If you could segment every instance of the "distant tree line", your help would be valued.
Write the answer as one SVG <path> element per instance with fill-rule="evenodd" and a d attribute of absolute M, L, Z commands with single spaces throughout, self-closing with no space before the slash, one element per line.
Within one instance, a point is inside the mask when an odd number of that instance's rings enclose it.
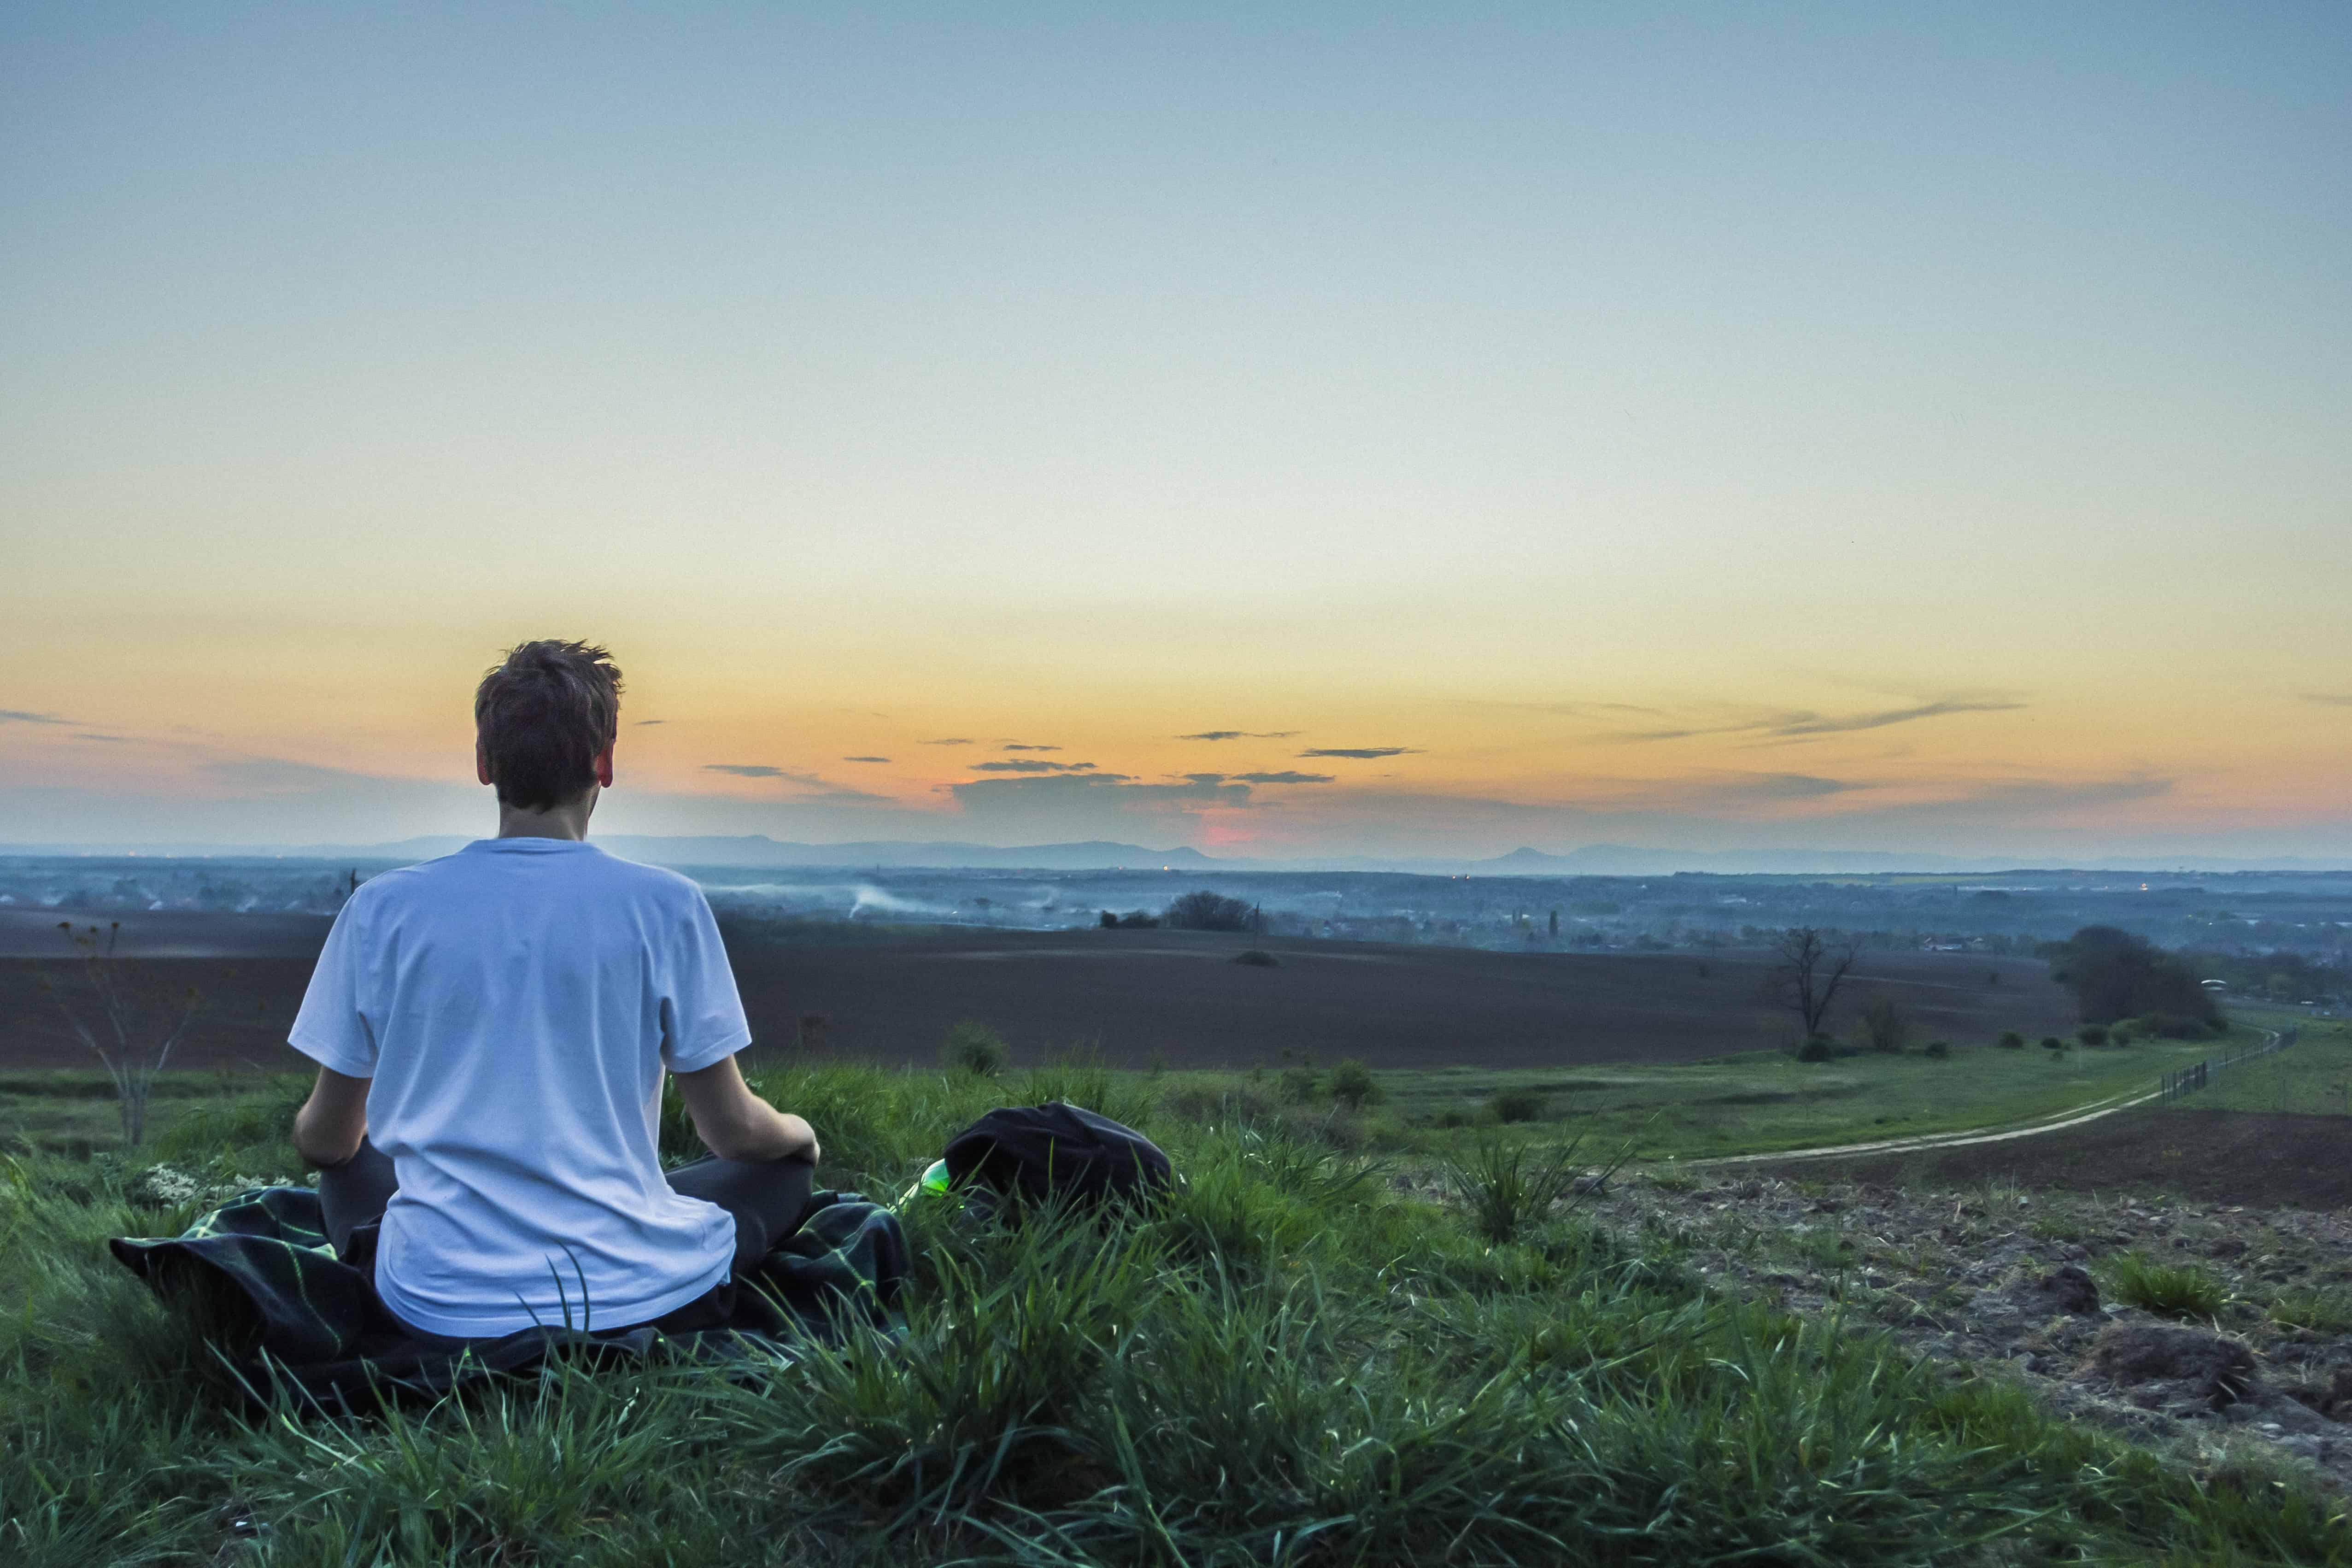
<path fill-rule="evenodd" d="M 1099 925 L 1104 929 L 1167 927 L 1171 929 L 1218 931 L 1255 931 L 1262 929 L 1262 919 L 1256 907 L 1246 901 L 1204 889 L 1181 894 L 1157 915 L 1141 910 L 1120 914 L 1108 910 L 1100 911 Z"/>
<path fill-rule="evenodd" d="M 2231 994 L 2262 996 L 2281 1001 L 2341 998 L 2352 994 L 2352 968 L 2292 952 L 2237 952 L 2183 951 L 2179 958 L 2201 977 L 2224 980 Z"/>

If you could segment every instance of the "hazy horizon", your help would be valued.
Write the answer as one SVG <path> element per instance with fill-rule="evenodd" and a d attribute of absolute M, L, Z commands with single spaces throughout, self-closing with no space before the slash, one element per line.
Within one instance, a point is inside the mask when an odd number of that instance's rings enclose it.
<path fill-rule="evenodd" d="M 961 13 L 719 5 L 653 13 L 17 7 L 0 19 L 0 195 L 12 217 L 0 366 L 0 843 L 362 844 L 489 830 L 470 768 L 470 688 L 502 647 L 540 635 L 604 641 L 628 674 L 618 774 L 598 832 L 1023 845 L 1105 839 L 1259 859 L 1488 857 L 1516 848 L 1898 852 L 2043 865 L 2196 857 L 2352 861 L 2352 639 L 2349 245 L 2352 13 L 2335 5 L 1869 7 L 1563 12 L 1533 7 Z"/>

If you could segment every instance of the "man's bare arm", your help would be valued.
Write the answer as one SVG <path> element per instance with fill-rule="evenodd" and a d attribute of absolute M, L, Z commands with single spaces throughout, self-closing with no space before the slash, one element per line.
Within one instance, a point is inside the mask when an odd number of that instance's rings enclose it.
<path fill-rule="evenodd" d="M 367 1132 L 366 1103 L 372 1079 L 347 1076 L 321 1067 L 310 1096 L 296 1114 L 293 1131 L 294 1146 L 302 1158 L 322 1170 L 346 1163 L 355 1155 Z"/>
<path fill-rule="evenodd" d="M 703 1069 L 674 1075 L 681 1097 L 698 1135 L 712 1152 L 724 1159 L 749 1163 L 801 1157 L 814 1163 L 821 1153 L 814 1132 L 803 1118 L 778 1111 L 752 1092 L 743 1079 L 733 1056 Z"/>

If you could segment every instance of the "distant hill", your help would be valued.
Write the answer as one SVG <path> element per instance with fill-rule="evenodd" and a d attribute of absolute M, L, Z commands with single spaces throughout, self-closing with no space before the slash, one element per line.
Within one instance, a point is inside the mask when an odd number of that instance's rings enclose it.
<path fill-rule="evenodd" d="M 2263 870 L 2317 873 L 2343 868 L 2345 861 L 2299 857 L 2239 858 L 2192 856 L 2104 857 L 2066 858 L 2012 857 L 1960 858 L 1927 853 L 1826 849 L 1683 851 L 1616 845 L 1591 845 L 1560 855 L 1523 847 L 1490 859 L 1453 863 L 1429 862 L 1399 863 L 1399 869 L 1449 867 L 1454 874 L 1556 876 L 1657 876 L 1685 872 L 1732 875 L 1811 876 L 2056 870 L 2239 872 Z"/>
<path fill-rule="evenodd" d="M 960 841 L 867 841 L 826 845 L 775 840 L 763 836 L 593 835 L 593 842 L 618 856 L 667 867 L 724 868 L 987 868 L 1072 871 L 1163 868 L 1230 872 L 1381 872 L 1433 876 L 1654 877 L 1687 873 L 1720 875 L 1833 876 L 2074 870 L 2218 873 L 2273 872 L 2314 874 L 2352 868 L 2352 858 L 2166 856 L 2076 858 L 1956 857 L 1917 852 L 1824 849 L 1685 850 L 1598 843 L 1555 854 L 1526 846 L 1496 857 L 1316 856 L 1289 859 L 1211 857 L 1190 847 L 1156 848 L 1115 841 L 1085 841 L 1003 847 Z M 452 853 L 470 840 L 462 836 L 434 836 L 372 845 L 138 844 L 0 844 L 0 857 L 135 857 L 313 860 L 358 865 L 408 863 Z"/>

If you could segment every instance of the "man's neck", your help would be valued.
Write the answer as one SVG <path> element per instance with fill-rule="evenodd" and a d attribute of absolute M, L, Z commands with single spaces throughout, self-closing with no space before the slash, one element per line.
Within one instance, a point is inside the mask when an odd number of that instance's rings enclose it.
<path fill-rule="evenodd" d="M 578 841 L 583 840 L 600 790 L 593 784 L 579 797 L 542 809 L 523 808 L 500 804 L 498 838 L 535 837 Z"/>

